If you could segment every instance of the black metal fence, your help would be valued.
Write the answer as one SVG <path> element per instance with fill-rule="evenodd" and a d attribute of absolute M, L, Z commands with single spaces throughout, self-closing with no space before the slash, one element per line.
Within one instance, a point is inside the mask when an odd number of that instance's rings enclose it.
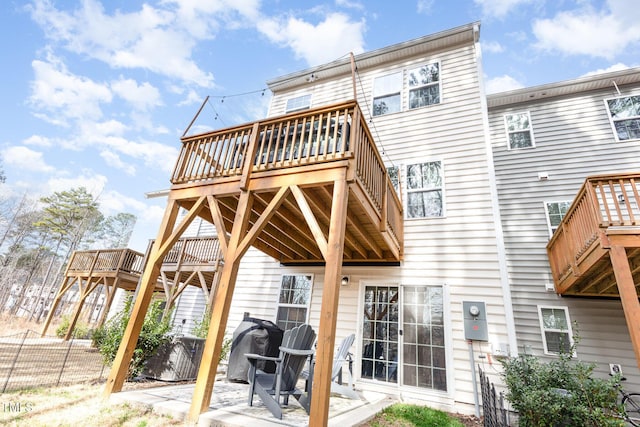
<path fill-rule="evenodd" d="M 45 337 L 41 338 L 39 333 L 30 330 L 23 333 L 0 337 L 0 393 L 21 390 L 30 388 L 56 386 L 98 380 L 108 373 L 98 350 L 91 347 L 89 340 L 73 340 L 65 341 L 56 337 Z"/>
<path fill-rule="evenodd" d="M 482 403 L 483 409 L 484 427 L 509 427 L 509 413 L 505 406 L 505 400 L 502 392 L 496 394 L 495 386 L 491 383 L 486 375 L 479 366 L 479 373 L 481 385 Z"/>

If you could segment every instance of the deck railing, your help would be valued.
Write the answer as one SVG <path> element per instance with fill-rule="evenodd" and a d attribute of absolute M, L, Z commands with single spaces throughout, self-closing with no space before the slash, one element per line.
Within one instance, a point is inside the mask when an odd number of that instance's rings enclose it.
<path fill-rule="evenodd" d="M 262 171 L 323 163 L 346 159 L 354 159 L 355 175 L 362 184 L 382 219 L 386 218 L 386 225 L 397 238 L 401 238 L 402 205 L 393 191 L 393 187 L 389 179 L 384 165 L 358 104 L 354 101 L 314 109 L 202 134 L 182 138 L 182 147 L 171 180 L 174 185 L 197 183 L 218 178 L 237 177 L 248 179 L 247 175 Z M 251 164 L 245 164 L 248 158 Z"/>
<path fill-rule="evenodd" d="M 178 240 L 165 256 L 163 260 L 163 264 L 189 265 L 198 265 L 220 261 L 222 258 L 218 237 L 202 237 L 182 238 Z M 152 240 L 149 245 L 153 244 Z"/>
<path fill-rule="evenodd" d="M 67 271 L 68 273 L 105 272 L 114 272 L 119 270 L 135 274 L 141 274 L 143 270 L 144 255 L 130 249 L 106 249 L 99 250 L 75 251 L 70 261 Z"/>
<path fill-rule="evenodd" d="M 635 226 L 639 224 L 640 218 L 640 172 L 614 175 L 603 175 L 588 177 L 579 192 L 547 246 L 547 250 L 554 278 L 557 283 L 572 272 L 577 275 L 579 260 L 586 255 L 593 244 L 607 227 L 616 226 Z"/>

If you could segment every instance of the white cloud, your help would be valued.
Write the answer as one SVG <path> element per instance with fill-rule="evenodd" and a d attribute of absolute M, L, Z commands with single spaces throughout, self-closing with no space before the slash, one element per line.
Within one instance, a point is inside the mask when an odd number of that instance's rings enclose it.
<path fill-rule="evenodd" d="M 2 150 L 2 157 L 3 161 L 7 166 L 11 166 L 17 169 L 42 173 L 50 173 L 55 171 L 55 168 L 47 164 L 44 159 L 42 152 L 36 151 L 23 146 L 13 146 Z"/>
<path fill-rule="evenodd" d="M 100 155 L 108 165 L 114 168 L 121 170 L 128 175 L 134 176 L 136 171 L 135 166 L 126 163 L 122 161 L 118 154 L 107 150 L 103 150 Z"/>
<path fill-rule="evenodd" d="M 50 138 L 45 136 L 39 135 L 33 135 L 23 140 L 23 144 L 27 145 L 45 147 L 51 147 L 56 142 Z"/>
<path fill-rule="evenodd" d="M 417 12 L 423 14 L 429 15 L 433 6 L 435 0 L 418 0 L 417 5 Z"/>
<path fill-rule="evenodd" d="M 544 51 L 555 52 L 571 55 L 584 55 L 612 60 L 619 54 L 625 52 L 629 45 L 640 42 L 640 10 L 637 5 L 631 6 L 631 2 L 626 2 L 618 0 L 610 0 L 607 4 L 609 9 L 596 10 L 589 4 L 582 8 L 574 10 L 560 12 L 551 19 L 544 19 L 533 21 L 533 32 L 537 39 L 535 47 Z"/>
<path fill-rule="evenodd" d="M 102 192 L 108 181 L 107 177 L 95 173 L 91 171 L 82 171 L 79 175 L 72 177 L 56 177 L 49 179 L 43 187 L 42 190 L 44 194 L 50 194 L 54 192 L 65 191 L 74 188 L 83 187 L 95 197 L 100 197 Z"/>
<path fill-rule="evenodd" d="M 199 104 L 203 102 L 203 98 L 194 90 L 189 90 L 185 98 L 177 104 L 178 106 L 195 105 Z"/>
<path fill-rule="evenodd" d="M 617 63 L 603 69 L 599 69 L 588 72 L 582 75 L 581 77 L 593 76 L 594 75 L 624 70 L 629 68 L 636 67 L 634 66 L 628 66 L 622 63 Z"/>
<path fill-rule="evenodd" d="M 119 80 L 111 83 L 112 90 L 119 96 L 131 104 L 135 109 L 145 111 L 153 107 L 162 105 L 160 91 L 148 82 L 145 82 L 139 85 L 134 79 L 125 79 L 121 77 Z"/>
<path fill-rule="evenodd" d="M 138 12 L 124 13 L 117 11 L 112 15 L 105 14 L 103 6 L 95 0 L 84 0 L 81 7 L 71 12 L 60 11 L 48 0 L 36 0 L 30 7 L 32 17 L 44 30 L 47 37 L 55 43 L 59 43 L 72 52 L 97 59 L 117 68 L 141 68 L 189 83 L 205 87 L 213 87 L 213 75 L 200 69 L 190 57 L 197 40 L 192 35 L 180 29 L 174 11 L 158 9 L 145 3 Z M 199 16 L 203 20 L 207 20 L 207 16 Z"/>
<path fill-rule="evenodd" d="M 498 42 L 492 41 L 487 41 L 485 42 L 481 42 L 481 45 L 483 52 L 498 53 L 500 53 L 504 51 L 504 49 L 502 45 Z"/>
<path fill-rule="evenodd" d="M 507 75 L 503 75 L 495 78 L 485 80 L 485 87 L 487 94 L 495 93 L 513 90 L 522 88 L 525 86 L 512 77 Z"/>
<path fill-rule="evenodd" d="M 535 0 L 473 0 L 477 5 L 481 6 L 483 16 L 487 17 L 504 18 L 508 14 L 514 9 L 524 4 L 530 3 Z"/>
<path fill-rule="evenodd" d="M 32 62 L 35 78 L 31 83 L 31 94 L 29 102 L 46 120 L 55 124 L 67 124 L 67 119 L 90 120 L 99 119 L 103 114 L 100 104 L 111 102 L 112 94 L 107 86 L 85 77 L 75 75 L 69 72 L 64 64 L 56 58 L 50 55 L 47 62 L 38 60 Z"/>
<path fill-rule="evenodd" d="M 286 19 L 280 20 L 273 18 L 265 18 L 257 23 L 258 30 L 265 35 L 273 42 L 290 47 L 296 56 L 304 60 L 311 66 L 335 60 L 344 56 L 350 52 L 357 54 L 364 50 L 363 34 L 365 30 L 365 21 L 351 21 L 347 15 L 340 13 L 331 13 L 325 16 L 324 20 L 316 25 L 295 17 L 291 16 Z M 323 43 L 317 43 L 320 39 Z"/>

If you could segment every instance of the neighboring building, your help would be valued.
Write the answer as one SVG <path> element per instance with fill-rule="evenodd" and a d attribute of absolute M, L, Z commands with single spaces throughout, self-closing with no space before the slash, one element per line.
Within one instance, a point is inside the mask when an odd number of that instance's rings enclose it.
<path fill-rule="evenodd" d="M 640 387 L 640 376 L 620 298 L 603 295 L 598 298 L 594 291 L 588 297 L 564 297 L 557 295 L 546 249 L 552 234 L 576 197 L 588 176 L 608 174 L 640 173 L 640 67 L 567 81 L 491 95 L 487 97 L 491 137 L 497 182 L 519 351 L 544 357 L 551 357 L 558 352 L 561 338 L 566 343 L 574 331 L 581 337 L 576 354 L 581 360 L 597 363 L 596 373 L 605 376 L 609 373 L 609 363 L 621 365 L 631 390 Z M 636 202 L 638 195 L 628 186 L 627 200 L 637 219 L 640 215 Z M 566 325 L 568 330 L 560 330 L 558 325 Z M 619 202 L 624 207 L 624 196 Z"/>

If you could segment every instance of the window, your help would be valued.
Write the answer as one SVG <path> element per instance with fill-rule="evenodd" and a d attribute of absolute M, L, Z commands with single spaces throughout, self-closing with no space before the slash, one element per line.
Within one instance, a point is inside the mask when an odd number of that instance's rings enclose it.
<path fill-rule="evenodd" d="M 373 86 L 373 116 L 377 116 L 397 112 L 401 110 L 402 73 L 403 72 L 397 72 L 395 73 L 375 78 Z"/>
<path fill-rule="evenodd" d="M 433 63 L 412 69 L 408 71 L 409 101 L 409 109 L 412 109 L 434 104 L 440 103 L 440 88 L 439 63 Z"/>
<path fill-rule="evenodd" d="M 284 275 L 282 279 L 279 297 L 276 322 L 278 326 L 284 330 L 287 330 L 307 322 L 307 316 L 310 303 L 311 294 L 313 279 L 313 275 Z"/>
<path fill-rule="evenodd" d="M 397 166 L 387 167 L 387 173 L 390 180 L 397 194 L 400 194 L 399 172 L 399 167 Z"/>
<path fill-rule="evenodd" d="M 421 163 L 407 166 L 407 197 L 408 195 L 407 218 L 413 218 L 439 217 L 443 216 L 443 184 L 442 163 L 439 161 Z"/>
<path fill-rule="evenodd" d="M 640 95 L 636 95 L 606 100 L 609 114 L 617 141 L 623 141 L 633 139 L 640 139 Z"/>
<path fill-rule="evenodd" d="M 504 116 L 507 133 L 508 143 L 508 149 L 514 149 L 529 148 L 534 147 L 534 143 L 533 134 L 531 126 L 530 116 L 528 112 L 521 112 L 523 113 L 508 114 Z"/>
<path fill-rule="evenodd" d="M 301 96 L 293 98 L 287 100 L 285 112 L 288 113 L 296 111 L 303 110 L 310 108 L 311 104 L 311 94 L 306 94 Z"/>
<path fill-rule="evenodd" d="M 553 235 L 563 219 L 572 203 L 571 201 L 564 201 L 560 202 L 545 202 L 545 207 L 547 219 L 548 228 L 551 236 Z"/>
<path fill-rule="evenodd" d="M 565 307 L 560 307 L 538 306 L 544 349 L 545 354 L 558 354 L 561 352 L 569 353 L 573 344 L 573 336 L 570 323 L 568 309 Z"/>

